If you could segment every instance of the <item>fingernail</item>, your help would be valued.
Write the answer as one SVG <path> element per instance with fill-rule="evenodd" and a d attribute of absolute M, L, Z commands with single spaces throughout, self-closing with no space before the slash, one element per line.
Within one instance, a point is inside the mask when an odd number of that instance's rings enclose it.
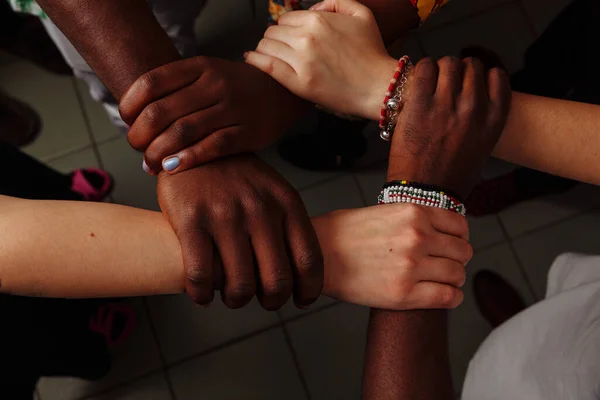
<path fill-rule="evenodd" d="M 247 59 L 249 52 L 244 52 L 243 57 L 245 59 Z"/>
<path fill-rule="evenodd" d="M 172 171 L 179 167 L 180 163 L 180 161 L 179 157 L 175 156 L 167 159 L 163 162 L 163 166 L 164 170 L 168 171 Z"/>
<path fill-rule="evenodd" d="M 146 160 L 143 160 L 142 165 L 142 167 L 143 171 L 149 174 L 151 174 L 151 171 L 149 167 L 145 161 Z"/>

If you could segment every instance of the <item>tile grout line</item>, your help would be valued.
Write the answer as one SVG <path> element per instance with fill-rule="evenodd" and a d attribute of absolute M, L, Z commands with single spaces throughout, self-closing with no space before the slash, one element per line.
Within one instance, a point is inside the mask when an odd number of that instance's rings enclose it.
<path fill-rule="evenodd" d="M 168 369 L 166 360 L 162 346 L 160 342 L 154 321 L 151 314 L 150 309 L 147 298 L 145 296 L 142 300 L 147 320 L 155 343 L 157 347 L 162 368 L 164 378 L 167 383 L 168 390 L 172 400 L 177 400 L 171 379 L 168 373 Z"/>
<path fill-rule="evenodd" d="M 298 356 L 292 343 L 291 338 L 287 329 L 287 324 L 281 317 L 281 315 L 278 316 L 281 320 L 281 326 L 285 339 L 287 345 L 290 352 L 292 356 L 293 362 L 299 379 L 304 390 L 305 396 L 307 400 L 313 400 L 309 390 L 308 385 L 300 364 Z"/>
<path fill-rule="evenodd" d="M 516 262 L 518 267 L 530 293 L 535 301 L 540 301 L 535 291 L 529 275 L 527 274 L 523 264 L 520 259 L 512 241 L 504 224 L 498 214 L 495 214 L 496 218 L 500 226 L 504 236 L 507 241 L 512 254 Z"/>
<path fill-rule="evenodd" d="M 94 136 L 91 125 L 89 116 L 86 109 L 85 110 L 85 105 L 77 84 L 78 83 L 74 80 L 78 78 L 73 77 L 71 80 L 80 108 L 81 112 L 83 118 L 88 132 L 88 136 L 97 162 L 100 169 L 105 169 L 100 153 L 97 147 L 97 143 Z"/>

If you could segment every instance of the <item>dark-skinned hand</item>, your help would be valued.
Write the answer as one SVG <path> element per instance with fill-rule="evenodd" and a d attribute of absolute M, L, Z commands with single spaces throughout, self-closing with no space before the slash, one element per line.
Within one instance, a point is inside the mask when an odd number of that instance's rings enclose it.
<path fill-rule="evenodd" d="M 264 309 L 274 310 L 286 303 L 292 293 L 296 306 L 307 307 L 320 296 L 323 284 L 323 261 L 317 237 L 298 193 L 275 171 L 254 155 L 239 155 L 222 159 L 173 175 L 160 173 L 158 180 L 158 196 L 160 205 L 170 222 L 181 244 L 186 275 L 186 290 L 196 303 L 206 305 L 213 301 L 214 290 L 220 290 L 223 301 L 230 309 L 245 306 L 256 295 Z"/>
<path fill-rule="evenodd" d="M 400 114 L 391 147 L 388 180 L 411 180 L 439 186 L 453 191 L 465 199 L 480 176 L 480 172 L 491 153 L 502 132 L 509 111 L 511 95 L 508 76 L 502 68 L 496 67 L 489 69 L 477 58 L 465 58 L 445 57 L 436 62 L 429 58 L 421 60 L 412 72 L 409 80 L 405 106 Z"/>
<path fill-rule="evenodd" d="M 159 67 L 141 76 L 121 98 L 119 107 L 123 120 L 131 126 L 128 135 L 129 142 L 136 149 L 144 152 L 145 168 L 155 174 L 164 169 L 167 173 L 176 173 L 230 155 L 256 151 L 268 147 L 296 120 L 308 104 L 292 94 L 268 75 L 245 63 L 205 57 L 193 57 Z"/>

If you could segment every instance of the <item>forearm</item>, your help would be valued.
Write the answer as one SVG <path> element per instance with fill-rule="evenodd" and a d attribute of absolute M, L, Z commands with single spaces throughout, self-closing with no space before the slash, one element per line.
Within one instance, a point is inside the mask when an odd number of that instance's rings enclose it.
<path fill-rule="evenodd" d="M 449 365 L 447 342 L 447 312 L 440 310 L 406 311 L 399 312 L 372 309 L 370 318 L 363 384 L 363 399 L 384 400 L 400 399 L 423 400 L 437 400 L 454 399 L 454 394 Z"/>
<path fill-rule="evenodd" d="M 76 48 L 117 100 L 140 75 L 154 68 L 179 59 L 179 55 L 171 41 L 155 19 L 145 0 L 108 0 L 98 1 L 76 0 L 38 0 L 40 5 Z"/>
<path fill-rule="evenodd" d="M 553 99 L 513 92 L 512 105 L 507 124 L 499 141 L 495 148 L 493 155 L 501 159 L 530 168 L 600 186 L 600 106 Z"/>
<path fill-rule="evenodd" d="M 360 2 L 370 8 L 376 18 L 379 29 L 386 44 L 391 45 L 397 40 L 402 38 L 411 30 L 415 28 L 419 25 L 419 20 L 417 12 L 412 4 L 409 0 L 360 0 Z"/>
<path fill-rule="evenodd" d="M 122 297 L 182 293 L 185 287 L 184 270 L 179 242 L 167 220 L 160 213 L 112 204 L 56 201 L 32 201 L 0 196 L 0 292 L 45 297 L 87 298 L 92 297 Z M 331 249 L 332 258 L 324 248 L 326 282 L 334 282 L 328 275 L 335 274 L 336 249 Z M 313 225 L 320 240 L 331 231 L 326 218 L 312 218 Z M 331 289 L 326 285 L 323 292 L 329 294 Z"/>

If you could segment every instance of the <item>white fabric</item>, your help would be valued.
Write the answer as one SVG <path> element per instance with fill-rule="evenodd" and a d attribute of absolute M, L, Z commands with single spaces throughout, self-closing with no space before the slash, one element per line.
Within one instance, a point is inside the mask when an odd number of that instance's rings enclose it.
<path fill-rule="evenodd" d="M 194 30 L 194 23 L 205 5 L 205 0 L 148 0 L 148 4 L 158 22 L 165 31 L 183 57 L 190 57 L 196 55 L 196 42 Z M 88 84 L 91 96 L 96 100 L 102 102 L 113 124 L 122 128 L 126 128 L 126 124 L 120 118 L 117 102 L 70 42 L 49 18 L 44 18 L 42 21 L 48 33 L 61 52 L 68 64 L 73 68 L 74 74 Z"/>
<path fill-rule="evenodd" d="M 600 257 L 574 254 L 564 254 L 557 258 L 549 273 L 546 299 L 525 310 L 494 330 L 481 346 L 470 363 L 462 392 L 462 400 L 505 400 L 509 399 L 544 400 L 572 399 L 577 400 L 600 400 Z"/>

